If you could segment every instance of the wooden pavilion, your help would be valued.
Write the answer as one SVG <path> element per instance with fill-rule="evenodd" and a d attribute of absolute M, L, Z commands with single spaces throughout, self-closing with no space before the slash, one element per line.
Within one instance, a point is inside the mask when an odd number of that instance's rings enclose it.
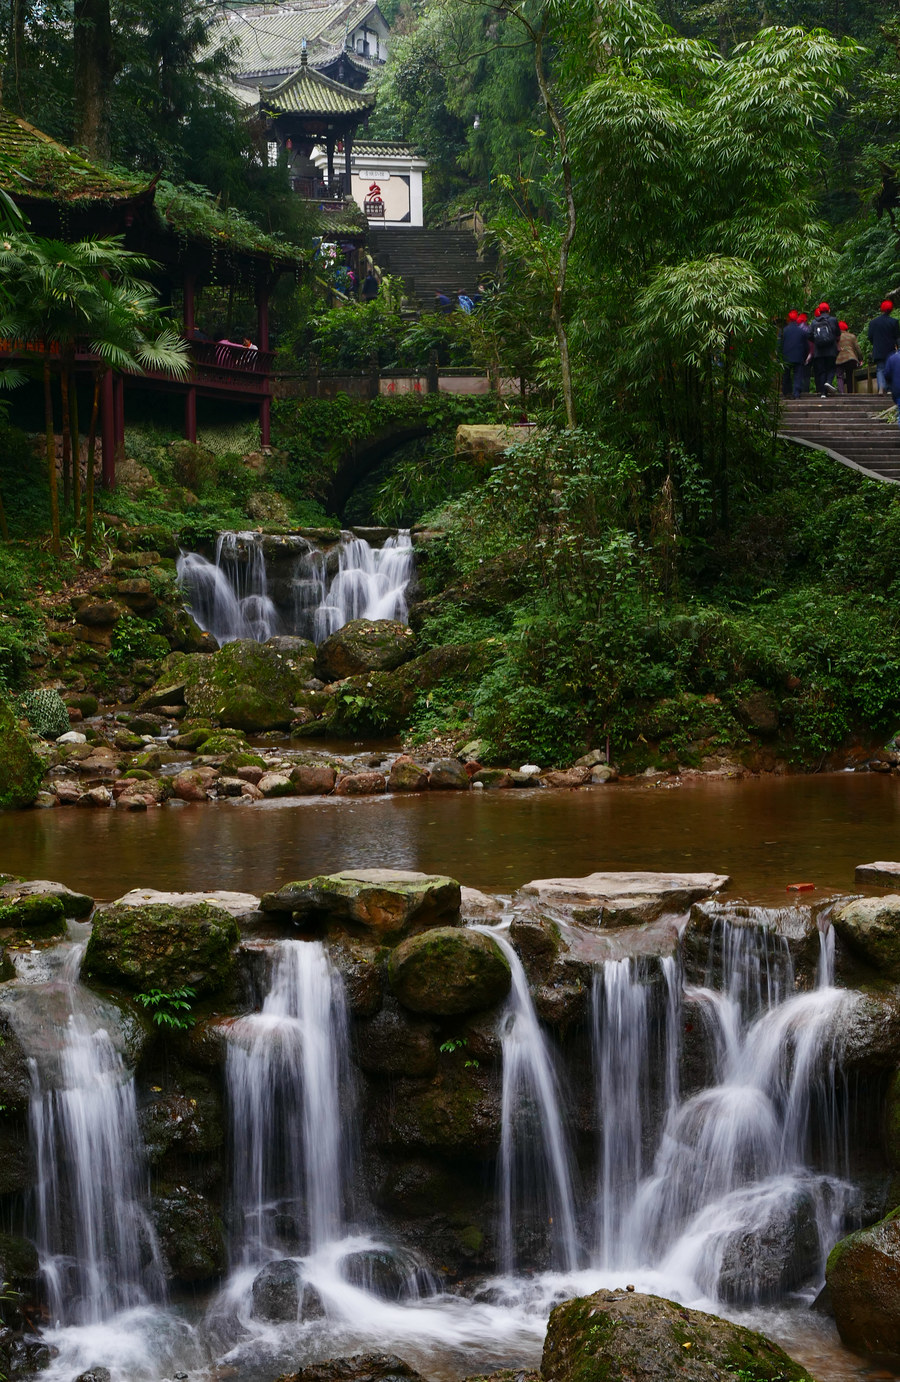
<path fill-rule="evenodd" d="M 129 375 L 105 373 L 101 402 L 102 473 L 105 487 L 114 487 L 116 458 L 124 453 L 125 393 L 138 386 L 184 396 L 184 437 L 197 440 L 197 397 L 253 403 L 258 406 L 262 445 L 269 445 L 273 355 L 269 340 L 269 297 L 281 274 L 306 272 L 313 254 L 265 233 L 239 214 L 221 210 L 215 201 L 187 193 L 157 178 L 141 181 L 96 168 L 19 117 L 0 109 L 0 184 L 27 217 L 32 233 L 71 242 L 86 237 L 122 236 L 126 247 L 153 260 L 160 267 L 154 277 L 162 302 L 181 300 L 183 333 L 190 346 L 194 368 L 185 382 L 160 374 Z M 256 309 L 256 350 L 197 339 L 196 297 L 206 283 L 252 291 Z M 76 370 L 92 371 L 97 363 L 87 343 L 76 356 Z M 0 360 L 21 360 L 23 355 L 7 348 Z"/>
<path fill-rule="evenodd" d="M 353 89 L 336 81 L 309 65 L 304 46 L 300 67 L 276 87 L 260 90 L 258 112 L 265 125 L 268 140 L 286 152 L 293 189 L 308 198 L 317 199 L 321 189 L 323 200 L 337 202 L 350 198 L 352 189 L 351 157 L 355 132 L 367 120 L 376 100 L 373 93 Z M 322 146 L 326 152 L 324 179 L 310 157 L 315 146 Z M 335 170 L 335 152 L 340 153 L 343 166 L 338 177 Z"/>

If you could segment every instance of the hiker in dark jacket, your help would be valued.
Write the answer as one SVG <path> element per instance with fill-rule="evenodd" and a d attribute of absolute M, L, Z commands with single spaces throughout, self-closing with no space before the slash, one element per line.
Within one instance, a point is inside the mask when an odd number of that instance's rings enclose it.
<path fill-rule="evenodd" d="M 898 407 L 898 426 L 900 426 L 900 351 L 896 351 L 884 362 L 883 371 L 886 386 Z"/>
<path fill-rule="evenodd" d="M 873 359 L 876 366 L 878 393 L 884 393 L 887 389 L 884 364 L 897 348 L 900 337 L 900 324 L 892 317 L 893 305 L 892 300 L 884 300 L 881 305 L 880 315 L 869 322 L 867 329 L 867 334 L 872 346 Z"/>
<path fill-rule="evenodd" d="M 829 393 L 836 393 L 836 389 L 832 381 L 836 371 L 836 365 L 840 336 L 840 327 L 837 318 L 832 315 L 828 303 L 822 302 L 817 309 L 810 330 L 810 335 L 814 350 L 813 365 L 816 391 L 822 399 L 827 398 Z"/>
<path fill-rule="evenodd" d="M 781 336 L 781 349 L 785 367 L 785 379 L 790 381 L 790 393 L 795 398 L 799 398 L 804 389 L 804 368 L 809 350 L 809 330 L 799 322 L 799 313 L 793 309 L 788 315 L 788 319 Z M 789 391 L 783 387 L 783 391 L 786 395 Z"/>

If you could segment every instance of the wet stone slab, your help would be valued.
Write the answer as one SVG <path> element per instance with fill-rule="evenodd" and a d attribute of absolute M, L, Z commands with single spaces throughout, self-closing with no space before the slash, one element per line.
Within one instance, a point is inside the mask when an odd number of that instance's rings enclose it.
<path fill-rule="evenodd" d="M 730 877 L 713 873 L 673 874 L 658 872 L 616 872 L 595 872 L 582 878 L 554 878 L 534 880 L 524 885 L 514 897 L 515 903 L 559 912 L 582 924 L 616 927 L 640 924 L 656 920 L 662 915 L 686 912 L 693 904 L 718 892 L 730 885 Z"/>

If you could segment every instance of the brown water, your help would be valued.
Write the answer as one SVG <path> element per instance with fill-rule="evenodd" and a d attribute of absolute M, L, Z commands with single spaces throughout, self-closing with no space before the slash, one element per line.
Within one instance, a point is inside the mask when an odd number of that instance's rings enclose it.
<path fill-rule="evenodd" d="M 900 858 L 900 781 L 886 775 L 848 774 L 743 780 L 697 779 L 660 787 L 614 786 L 573 791 L 543 790 L 430 794 L 359 799 L 294 799 L 254 804 L 169 805 L 145 814 L 68 808 L 0 814 L 0 870 L 23 876 L 54 878 L 106 900 L 138 885 L 180 890 L 220 887 L 260 892 L 292 879 L 352 867 L 399 867 L 446 873 L 471 886 L 506 892 L 535 877 L 582 875 L 598 869 L 710 870 L 731 874 L 734 892 L 758 902 L 790 901 L 787 884 L 812 881 L 819 894 L 854 890 L 854 866 L 870 860 Z"/>

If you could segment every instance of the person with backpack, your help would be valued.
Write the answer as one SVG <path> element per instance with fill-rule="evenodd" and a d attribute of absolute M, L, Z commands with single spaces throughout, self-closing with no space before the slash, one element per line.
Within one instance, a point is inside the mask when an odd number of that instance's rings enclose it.
<path fill-rule="evenodd" d="M 898 426 L 900 426 L 900 351 L 896 351 L 888 357 L 883 366 L 883 376 L 887 389 L 891 394 L 898 410 Z"/>
<path fill-rule="evenodd" d="M 831 313 L 829 304 L 822 302 L 816 310 L 810 334 L 814 350 L 813 365 L 816 392 L 823 399 L 827 398 L 829 393 L 837 393 L 836 389 L 832 382 L 836 369 L 836 362 L 841 331 L 838 320 Z"/>
<path fill-rule="evenodd" d="M 781 350 L 784 363 L 784 381 L 783 392 L 786 396 L 790 393 L 793 398 L 799 398 L 803 391 L 805 366 L 809 350 L 809 330 L 799 322 L 800 313 L 793 309 L 788 315 L 787 321 L 781 333 Z"/>
<path fill-rule="evenodd" d="M 880 315 L 869 322 L 867 328 L 867 334 L 872 346 L 873 360 L 876 366 L 877 382 L 877 393 L 884 393 L 886 389 L 885 363 L 897 348 L 900 337 L 900 324 L 892 317 L 893 303 L 890 299 L 881 303 Z"/>

